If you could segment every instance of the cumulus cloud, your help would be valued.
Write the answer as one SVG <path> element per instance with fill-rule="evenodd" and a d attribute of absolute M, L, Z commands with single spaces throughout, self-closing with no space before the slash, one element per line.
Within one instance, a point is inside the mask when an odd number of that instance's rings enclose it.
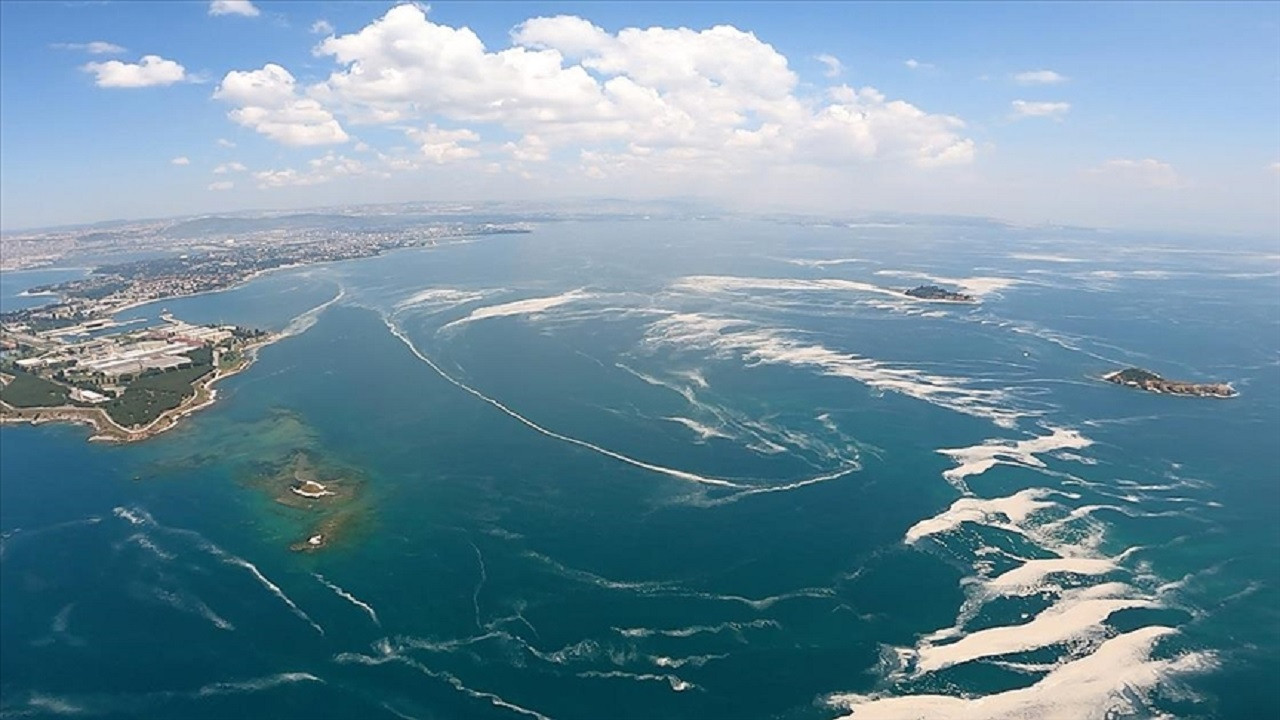
<path fill-rule="evenodd" d="M 81 51 L 94 55 L 105 55 L 120 54 L 126 52 L 126 48 L 106 41 L 93 41 L 86 43 L 56 43 L 51 46 L 58 49 Z"/>
<path fill-rule="evenodd" d="M 1167 189 L 1180 187 L 1185 185 L 1184 181 L 1170 164 L 1152 158 L 1138 159 L 1117 158 L 1106 161 L 1088 172 L 1093 175 L 1121 182 L 1126 185 L 1142 187 Z"/>
<path fill-rule="evenodd" d="M 306 146 L 345 143 L 349 137 L 331 113 L 316 100 L 299 95 L 294 77 L 280 65 L 268 64 L 259 70 L 228 72 L 212 97 L 239 106 L 227 114 L 234 121 L 285 145 Z"/>
<path fill-rule="evenodd" d="M 480 135 L 468 129 L 447 130 L 438 128 L 434 123 L 424 130 L 411 129 L 406 132 L 412 140 L 419 144 L 422 154 L 429 160 L 437 164 L 445 164 L 479 156 L 479 151 L 472 147 L 466 147 L 462 144 L 479 142 Z"/>
<path fill-rule="evenodd" d="M 171 159 L 171 164 L 178 166 L 186 166 L 190 164 L 190 159 L 184 156 L 179 156 Z"/>
<path fill-rule="evenodd" d="M 446 162 L 475 157 L 480 136 L 490 125 L 523 139 L 500 146 L 519 161 L 537 161 L 557 146 L 590 153 L 584 173 L 606 172 L 605 167 L 696 167 L 702 170 L 743 170 L 755 163 L 828 163 L 897 161 L 924 168 L 971 161 L 975 143 L 961 135 L 964 124 L 959 118 L 928 113 L 902 100 L 890 100 L 873 88 L 840 87 L 821 97 L 804 97 L 786 57 L 751 33 L 727 25 L 700 30 L 685 28 L 625 28 L 613 34 L 573 15 L 529 19 L 511 31 L 512 46 L 491 52 L 471 30 L 431 22 L 422 6 L 407 4 L 395 7 L 357 32 L 325 38 L 314 52 L 341 65 L 327 79 L 308 88 L 306 96 L 354 122 L 399 123 L 418 118 L 468 126 L 466 131 L 427 128 L 411 136 L 431 162 Z"/>
<path fill-rule="evenodd" d="M 334 33 L 335 29 L 331 23 L 324 19 L 318 19 L 311 25 L 310 30 L 311 33 L 321 35 L 330 35 Z"/>
<path fill-rule="evenodd" d="M 916 59 L 912 58 L 904 61 L 904 65 L 908 68 L 914 70 L 924 70 L 933 69 L 935 66 L 931 63 L 922 62 Z"/>
<path fill-rule="evenodd" d="M 219 138 L 216 142 L 218 146 L 225 148 L 235 148 L 237 144 L 232 141 L 224 138 Z"/>
<path fill-rule="evenodd" d="M 310 160 L 303 171 L 291 168 L 280 170 L 267 170 L 254 173 L 253 176 L 258 183 L 259 188 L 273 188 L 291 186 L 305 186 L 321 184 L 340 178 L 374 174 L 386 177 L 386 172 L 371 168 L 361 161 L 330 152 L 321 157 Z"/>
<path fill-rule="evenodd" d="M 1067 81 L 1067 77 L 1051 70 L 1043 70 L 1025 71 L 1014 75 L 1014 81 L 1021 85 L 1047 85 L 1058 84 Z"/>
<path fill-rule="evenodd" d="M 234 182 L 230 181 L 216 181 L 208 185 L 208 190 L 215 191 L 223 191 L 232 189 L 234 186 Z"/>
<path fill-rule="evenodd" d="M 1070 109 L 1071 105 L 1066 102 L 1043 102 L 1019 100 L 1014 100 L 1011 104 L 1014 119 L 1033 117 L 1046 117 L 1054 119 L 1061 119 Z"/>
<path fill-rule="evenodd" d="M 248 17 L 256 17 L 260 15 L 260 10 L 249 0 L 211 0 L 208 10 L 208 14 L 212 16 L 227 15 L 238 15 Z"/>
<path fill-rule="evenodd" d="M 231 162 L 217 165 L 212 172 L 215 174 L 224 174 L 236 172 L 242 172 L 247 170 L 246 166 L 238 162 Z"/>
<path fill-rule="evenodd" d="M 546 142 L 536 135 L 529 134 L 524 136 L 519 142 L 507 142 L 503 147 L 514 159 L 520 162 L 536 163 L 548 161 L 550 157 L 550 149 Z"/>
<path fill-rule="evenodd" d="M 154 55 L 146 55 L 136 64 L 112 60 L 104 62 L 93 62 L 83 65 L 82 70 L 95 74 L 95 83 L 98 87 L 109 88 L 135 88 L 170 85 L 182 81 L 186 78 L 185 68 L 179 63 Z"/>
<path fill-rule="evenodd" d="M 826 67 L 824 75 L 829 78 L 836 78 L 843 74 L 844 68 L 843 63 L 837 58 L 829 54 L 820 54 L 813 58 Z"/>

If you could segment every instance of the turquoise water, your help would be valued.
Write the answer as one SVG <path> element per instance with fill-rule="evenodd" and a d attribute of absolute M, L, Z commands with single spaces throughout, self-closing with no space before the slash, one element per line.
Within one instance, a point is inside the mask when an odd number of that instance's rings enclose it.
<path fill-rule="evenodd" d="M 977 224 L 813 227 L 764 222 L 632 222 L 546 223 L 535 232 L 268 275 L 234 291 L 162 303 L 182 318 L 288 330 L 249 370 L 220 384 L 219 403 L 165 436 L 126 448 L 86 443 L 83 427 L 6 427 L 0 430 L 0 711 L 4 716 L 733 718 L 936 717 L 1261 717 L 1275 710 L 1266 680 L 1280 671 L 1280 536 L 1275 532 L 1280 404 L 1280 266 L 1273 248 L 1186 253 L 1190 241 Z M 316 518 L 278 504 L 259 480 L 298 450 L 356 473 L 360 493 L 335 544 L 313 555 L 290 552 Z M 1129 363 L 1185 380 L 1231 380 L 1242 394 L 1231 401 L 1163 397 L 1120 389 L 1092 378 Z M 923 275 L 956 281 L 985 296 L 979 306 L 918 304 L 885 291 L 925 282 Z M 155 317 L 160 305 L 132 310 L 130 317 Z"/>

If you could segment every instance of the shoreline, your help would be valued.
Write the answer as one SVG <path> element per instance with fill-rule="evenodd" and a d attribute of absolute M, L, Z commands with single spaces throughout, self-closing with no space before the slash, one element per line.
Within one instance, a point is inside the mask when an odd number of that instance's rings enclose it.
<path fill-rule="evenodd" d="M 94 431 L 87 440 L 91 442 L 124 443 L 140 442 L 178 427 L 182 419 L 213 405 L 217 398 L 216 383 L 246 370 L 256 362 L 259 350 L 285 337 L 278 333 L 243 347 L 244 359 L 236 366 L 227 370 L 217 369 L 193 383 L 194 393 L 176 407 L 166 411 L 145 426 L 131 428 L 119 424 L 101 407 L 64 406 L 19 408 L 0 402 L 0 425 L 13 424 L 29 424 L 35 426 L 51 423 L 89 425 Z"/>

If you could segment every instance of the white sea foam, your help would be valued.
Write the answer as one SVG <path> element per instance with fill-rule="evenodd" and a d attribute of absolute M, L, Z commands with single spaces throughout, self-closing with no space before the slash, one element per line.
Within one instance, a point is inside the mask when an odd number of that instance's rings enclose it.
<path fill-rule="evenodd" d="M 649 656 L 649 659 L 655 666 L 667 668 L 678 668 L 688 665 L 694 667 L 701 667 L 712 661 L 730 657 L 726 654 L 709 654 L 707 655 L 700 655 L 678 658 L 674 658 L 663 656 Z"/>
<path fill-rule="evenodd" d="M 1044 558 L 1028 560 L 1021 565 L 982 583 L 985 590 L 992 594 L 1007 595 L 1025 595 L 1042 589 L 1045 578 L 1057 574 L 1067 574 L 1087 576 L 1100 576 L 1118 569 L 1117 559 L 1107 558 Z"/>
<path fill-rule="evenodd" d="M 479 602 L 479 597 L 482 589 L 487 580 L 487 570 L 482 553 L 478 547 L 473 542 L 469 542 L 477 558 L 479 574 L 477 583 L 472 594 L 475 622 L 478 629 L 483 631 L 485 628 L 481 621 L 481 614 Z"/>
<path fill-rule="evenodd" d="M 345 288 L 340 286 L 336 295 L 329 300 L 300 314 L 288 323 L 280 335 L 285 338 L 299 335 L 305 332 L 315 325 L 320 315 L 329 307 L 343 299 L 346 293 Z"/>
<path fill-rule="evenodd" d="M 1175 632 L 1172 628 L 1154 626 L 1135 630 L 1108 640 L 1091 654 L 1056 667 L 1048 675 L 1029 687 L 978 697 L 960 697 L 937 695 L 912 695 L 893 697 L 858 695 L 837 695 L 827 698 L 830 705 L 851 710 L 844 720 L 919 720 L 923 718 L 947 718 L 951 720 L 1100 720 L 1143 712 L 1142 695 L 1174 676 L 1206 669 L 1212 665 L 1212 657 L 1205 654 L 1191 653 L 1170 659 L 1153 659 L 1150 652 L 1159 639 Z"/>
<path fill-rule="evenodd" d="M 1010 464 L 1040 468 L 1047 467 L 1036 455 L 1062 449 L 1081 449 L 1091 445 L 1092 441 L 1074 430 L 1053 428 L 1050 435 L 1015 441 L 988 440 L 984 444 L 963 448 L 937 450 L 954 460 L 958 466 L 944 472 L 943 477 L 961 492 L 969 492 L 964 478 L 979 475 L 999 464 Z"/>
<path fill-rule="evenodd" d="M 41 693 L 32 693 L 27 702 L 28 706 L 38 711 L 58 715 L 75 715 L 87 713 L 88 709 L 84 706 L 73 703 L 65 699 Z"/>
<path fill-rule="evenodd" d="M 560 575 L 581 582 L 612 590 L 619 590 L 636 591 L 644 593 L 655 593 L 673 588 L 673 583 L 662 581 L 621 581 L 605 578 L 590 572 L 566 566 L 552 558 L 534 551 L 525 551 L 525 556 L 543 563 L 555 570 Z"/>
<path fill-rule="evenodd" d="M 288 606 L 295 615 L 309 624 L 321 635 L 325 634 L 323 628 L 316 623 L 283 592 L 280 587 L 267 578 L 254 564 L 237 556 L 224 552 L 223 561 L 232 564 L 242 567 L 247 570 L 266 588 Z"/>
<path fill-rule="evenodd" d="M 446 324 L 440 328 L 441 331 L 480 320 L 495 318 L 537 314 L 570 303 L 595 296 L 582 288 L 553 296 L 532 298 L 477 308 L 464 317 Z"/>
<path fill-rule="evenodd" d="M 712 438 L 724 438 L 729 439 L 734 437 L 718 428 L 709 426 L 689 418 L 674 416 L 669 416 L 662 419 L 680 424 L 692 431 L 698 438 L 699 442 L 704 442 Z"/>
<path fill-rule="evenodd" d="M 202 687 L 194 693 L 198 697 L 205 697 L 218 695 L 256 692 L 288 684 L 300 682 L 325 682 L 316 676 L 305 672 L 288 672 L 247 680 L 212 683 Z"/>
<path fill-rule="evenodd" d="M 1006 497 L 987 499 L 967 497 L 956 500 L 949 509 L 931 518 L 917 522 L 906 532 L 905 543 L 914 544 L 927 537 L 941 534 L 955 529 L 965 522 L 971 522 L 998 528 L 1021 535 L 1027 534 L 1021 525 L 1029 516 L 1058 504 L 1044 499 L 1059 493 L 1043 488 L 1030 488 Z"/>
<path fill-rule="evenodd" d="M 142 532 L 138 532 L 131 535 L 121 542 L 120 546 L 128 543 L 132 543 L 145 550 L 162 560 L 169 561 L 175 559 L 174 555 L 160 548 L 149 536 Z"/>
<path fill-rule="evenodd" d="M 869 293 L 911 299 L 902 291 L 863 282 L 834 278 L 805 279 L 797 278 L 780 278 L 703 275 L 679 278 L 673 285 L 673 289 L 686 292 L 707 293 L 739 293 L 759 290 L 772 291 L 800 291 L 805 292 L 826 291 Z"/>
<path fill-rule="evenodd" d="M 744 630 L 770 628 L 776 629 L 780 627 L 777 621 L 766 619 L 758 619 L 744 622 L 727 622 L 714 625 L 700 625 L 670 629 L 636 628 L 613 628 L 614 631 L 625 637 L 636 638 L 659 636 L 679 638 L 687 638 L 702 634 L 711 634 L 730 633 L 742 638 Z"/>
<path fill-rule="evenodd" d="M 452 288 L 433 288 L 418 292 L 394 304 L 397 311 L 420 306 L 441 307 L 449 308 L 484 299 L 490 293 L 483 291 L 467 290 Z"/>
<path fill-rule="evenodd" d="M 125 520 L 134 526 L 148 524 L 155 525 L 154 519 L 146 510 L 136 507 L 127 508 L 123 507 L 114 507 L 113 514 Z"/>
<path fill-rule="evenodd" d="M 341 653 L 334 658 L 337 663 L 356 663 L 368 665 L 380 665 L 387 662 L 398 662 L 413 668 L 430 677 L 446 682 L 458 691 L 472 698 L 486 701 L 497 707 L 540 720 L 552 720 L 546 716 L 534 710 L 515 704 L 493 693 L 474 689 L 467 686 L 458 678 L 451 673 L 434 670 L 413 659 L 395 653 L 387 649 L 387 653 L 374 658 L 356 653 Z"/>
<path fill-rule="evenodd" d="M 735 595 L 701 592 L 691 592 L 685 591 L 670 593 L 675 595 L 703 599 L 739 603 L 758 611 L 766 610 L 779 602 L 804 598 L 827 598 L 835 596 L 835 591 L 829 588 L 803 588 L 798 590 L 758 599 Z"/>
<path fill-rule="evenodd" d="M 956 641 L 945 644 L 933 644 L 935 639 L 950 638 L 962 632 L 955 627 L 934 634 L 917 646 L 915 668 L 917 674 L 928 673 L 980 659 L 1023 652 L 1102 635 L 1105 631 L 1102 623 L 1115 611 L 1137 607 L 1152 607 L 1157 604 L 1149 599 L 1126 597 L 1134 589 L 1123 583 L 1106 584 L 1064 592 L 1056 603 L 1024 624 L 992 627 L 965 634 Z"/>
<path fill-rule="evenodd" d="M 881 270 L 876 272 L 877 275 L 902 277 L 923 280 L 955 286 L 963 292 L 979 297 L 983 297 L 1022 283 L 1019 279 L 981 276 L 976 277 L 958 278 L 933 275 L 919 272 L 892 270 Z"/>
<path fill-rule="evenodd" d="M 867 260 L 859 258 L 810 259 L 792 258 L 794 259 L 786 259 L 785 262 L 795 265 L 806 267 L 814 267 L 818 268 L 848 264 L 869 262 Z"/>
<path fill-rule="evenodd" d="M 853 379 L 877 390 L 895 392 L 959 412 L 988 419 L 1002 427 L 1014 427 L 1019 418 L 1032 414 L 1010 407 L 1010 396 L 1002 390 L 975 388 L 965 379 L 931 374 L 915 368 L 899 366 L 802 342 L 787 336 L 784 332 L 754 326 L 743 320 L 692 313 L 679 313 L 659 320 L 649 326 L 645 339 L 652 345 L 668 345 L 684 348 L 704 348 L 719 354 L 737 356 L 751 364 L 773 364 L 813 368 L 825 375 Z"/>
<path fill-rule="evenodd" d="M 701 370 L 696 369 L 676 370 L 675 374 L 688 380 L 701 389 L 709 389 L 709 384 Z"/>
<path fill-rule="evenodd" d="M 1057 263 L 1082 263 L 1087 261 L 1083 259 L 1065 255 L 1046 253 L 1035 253 L 1022 252 L 1008 254 L 1008 258 L 1030 261 L 1048 262 Z"/>
<path fill-rule="evenodd" d="M 151 597 L 179 611 L 198 615 L 207 620 L 217 628 L 226 631 L 231 631 L 235 629 L 234 625 L 220 616 L 199 598 L 183 592 L 176 592 L 157 587 L 151 589 Z"/>
<path fill-rule="evenodd" d="M 645 682 L 659 682 L 668 684 L 673 691 L 680 692 L 691 689 L 696 689 L 696 686 L 671 674 L 660 675 L 654 674 L 639 674 L 614 670 L 616 671 L 587 671 L 578 673 L 578 677 L 595 678 L 622 678 Z"/>
<path fill-rule="evenodd" d="M 381 626 L 379 619 L 376 612 L 372 606 L 365 602 L 360 600 L 347 591 L 326 579 L 324 576 L 318 573 L 313 573 L 314 577 L 340 597 L 346 600 L 365 611 L 376 625 Z"/>
<path fill-rule="evenodd" d="M 274 583 L 270 580 L 252 563 L 225 550 L 195 531 L 161 525 L 144 509 L 136 506 L 131 508 L 117 507 L 113 509 L 114 514 L 135 525 L 144 525 L 153 526 L 163 531 L 191 538 L 195 542 L 203 549 L 225 563 L 242 567 L 257 579 L 260 584 L 277 597 L 298 617 L 306 622 L 323 636 L 324 630 L 303 611 Z"/>

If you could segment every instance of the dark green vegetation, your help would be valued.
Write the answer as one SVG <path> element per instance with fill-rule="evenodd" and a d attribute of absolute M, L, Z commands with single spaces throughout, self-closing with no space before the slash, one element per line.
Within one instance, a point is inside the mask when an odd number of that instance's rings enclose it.
<path fill-rule="evenodd" d="M 1106 375 L 1103 379 L 1110 382 L 1160 394 L 1187 395 L 1206 397 L 1234 397 L 1238 393 L 1227 383 L 1196 383 L 1166 379 L 1155 373 L 1144 369 L 1132 367 Z"/>
<path fill-rule="evenodd" d="M 132 382 L 120 396 L 104 404 L 103 408 L 113 420 L 126 427 L 134 427 L 152 422 L 163 413 L 178 406 L 195 392 L 193 383 L 213 370 L 211 349 L 201 348 L 187 354 L 195 364 L 187 368 L 144 374 Z"/>
<path fill-rule="evenodd" d="M 14 380 L 0 388 L 0 400 L 15 407 L 43 407 L 69 404 L 69 391 L 66 387 L 29 373 L 14 368 L 8 371 L 14 376 Z"/>
<path fill-rule="evenodd" d="M 919 299 L 948 301 L 959 302 L 974 302 L 975 298 L 971 295 L 947 290 L 937 285 L 922 285 L 905 291 L 906 295 Z"/>
<path fill-rule="evenodd" d="M 1145 369 L 1137 368 L 1128 368 L 1114 374 L 1110 379 L 1114 382 L 1123 384 L 1130 383 L 1135 383 L 1140 384 L 1164 380 L 1161 376 Z"/>

